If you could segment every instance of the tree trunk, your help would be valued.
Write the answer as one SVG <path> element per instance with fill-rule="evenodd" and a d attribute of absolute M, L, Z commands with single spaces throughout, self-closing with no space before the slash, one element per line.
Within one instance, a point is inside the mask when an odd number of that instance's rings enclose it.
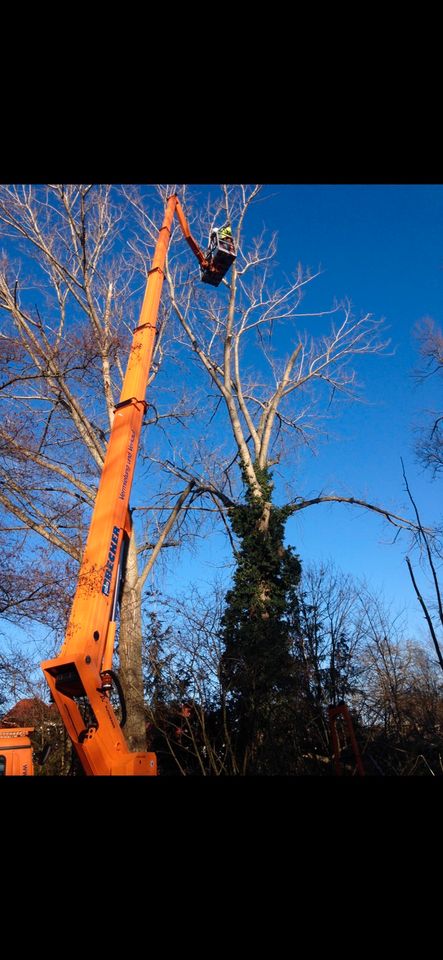
<path fill-rule="evenodd" d="M 124 731 L 130 749 L 136 751 L 146 751 L 146 728 L 144 704 L 142 672 L 142 630 L 141 607 L 141 589 L 139 581 L 135 535 L 133 530 L 129 545 L 125 579 L 122 597 L 120 616 L 120 636 L 119 643 L 120 677 L 126 702 L 127 722 Z"/>

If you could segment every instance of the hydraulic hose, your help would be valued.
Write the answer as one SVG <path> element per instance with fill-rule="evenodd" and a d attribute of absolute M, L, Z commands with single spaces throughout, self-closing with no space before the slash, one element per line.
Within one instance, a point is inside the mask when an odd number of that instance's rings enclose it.
<path fill-rule="evenodd" d="M 114 683 L 117 690 L 118 695 L 122 714 L 120 722 L 120 727 L 122 728 L 125 726 L 127 718 L 126 704 L 122 686 L 119 679 L 118 675 L 112 670 L 108 670 L 107 672 L 111 677 Z"/>

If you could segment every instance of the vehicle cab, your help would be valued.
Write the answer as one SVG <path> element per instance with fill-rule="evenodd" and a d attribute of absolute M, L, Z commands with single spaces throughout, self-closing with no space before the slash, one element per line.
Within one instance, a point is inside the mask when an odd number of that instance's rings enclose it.
<path fill-rule="evenodd" d="M 33 732 L 34 728 L 0 728 L 0 776 L 34 776 L 33 755 L 33 751 L 29 734 Z"/>

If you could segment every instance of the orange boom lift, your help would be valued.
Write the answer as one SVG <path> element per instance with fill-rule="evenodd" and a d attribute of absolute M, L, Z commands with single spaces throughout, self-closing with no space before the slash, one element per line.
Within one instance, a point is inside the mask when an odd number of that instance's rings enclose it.
<path fill-rule="evenodd" d="M 59 656 L 41 664 L 52 695 L 86 775 L 157 775 L 156 754 L 146 752 L 130 753 L 122 729 L 109 698 L 114 684 L 122 700 L 121 686 L 112 668 L 118 602 L 127 544 L 131 535 L 129 500 L 143 419 L 146 409 L 145 394 L 151 363 L 168 246 L 170 240 L 173 217 L 177 214 L 184 236 L 200 264 L 202 281 L 217 287 L 236 257 L 232 241 L 228 251 L 213 243 L 205 256 L 192 236 L 178 197 L 172 194 L 168 199 L 148 279 L 138 326 L 135 330 L 120 400 L 115 409 L 114 418 L 65 639 Z"/>

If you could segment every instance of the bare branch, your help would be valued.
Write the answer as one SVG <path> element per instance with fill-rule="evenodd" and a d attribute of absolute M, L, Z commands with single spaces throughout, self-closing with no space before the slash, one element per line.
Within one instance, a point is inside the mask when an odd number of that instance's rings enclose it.
<path fill-rule="evenodd" d="M 409 557 L 405 557 L 406 561 L 413 586 L 418 600 L 423 610 L 428 626 L 429 630 L 436 652 L 438 660 L 443 671 L 443 658 L 440 646 L 437 639 L 432 621 L 428 609 L 418 588 L 414 575 L 411 563 Z"/>
<path fill-rule="evenodd" d="M 401 517 L 386 509 L 353 497 L 346 497 L 335 495 L 323 495 L 311 499 L 297 498 L 298 502 L 291 504 L 291 514 L 310 506 L 325 502 L 331 502 L 344 503 L 359 506 L 384 516 L 393 526 L 415 532 L 417 531 L 416 525 L 411 521 L 406 518 Z"/>
<path fill-rule="evenodd" d="M 166 538 L 174 525 L 180 512 L 190 493 L 194 485 L 192 479 L 180 495 L 160 535 L 149 559 L 145 565 L 143 570 L 139 577 L 139 585 L 142 589 L 162 546 L 165 544 Z"/>
<path fill-rule="evenodd" d="M 429 565 L 431 570 L 438 607 L 440 621 L 443 627 L 443 610 L 442 599 L 436 571 L 428 539 L 425 531 L 422 525 L 417 506 L 412 496 L 406 476 L 403 459 L 401 459 L 403 475 L 407 492 L 410 500 L 413 506 L 417 521 L 419 535 L 423 540 L 425 547 Z"/>

